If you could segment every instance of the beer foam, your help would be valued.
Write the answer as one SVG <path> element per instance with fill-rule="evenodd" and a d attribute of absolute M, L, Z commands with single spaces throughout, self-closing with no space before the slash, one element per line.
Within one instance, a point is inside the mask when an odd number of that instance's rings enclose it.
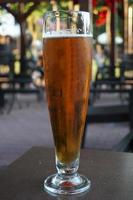
<path fill-rule="evenodd" d="M 48 32 L 43 34 L 43 38 L 63 38 L 78 37 L 92 37 L 92 34 L 79 34 L 73 33 L 59 32 L 58 33 L 54 31 L 50 32 Z"/>

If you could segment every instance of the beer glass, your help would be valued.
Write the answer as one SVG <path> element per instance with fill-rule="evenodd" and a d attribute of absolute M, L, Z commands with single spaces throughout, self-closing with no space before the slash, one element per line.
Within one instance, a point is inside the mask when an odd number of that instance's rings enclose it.
<path fill-rule="evenodd" d="M 72 194 L 84 192 L 90 187 L 90 181 L 84 176 L 77 173 L 78 168 L 79 166 L 80 150 L 88 105 L 89 90 L 90 86 L 91 76 L 92 47 L 92 33 L 91 18 L 89 12 L 65 11 L 53 11 L 45 14 L 44 18 L 43 35 L 43 57 L 46 91 L 51 124 L 52 128 L 55 147 L 55 152 L 57 173 L 48 177 L 44 182 L 44 189 L 51 193 L 62 194 Z"/>

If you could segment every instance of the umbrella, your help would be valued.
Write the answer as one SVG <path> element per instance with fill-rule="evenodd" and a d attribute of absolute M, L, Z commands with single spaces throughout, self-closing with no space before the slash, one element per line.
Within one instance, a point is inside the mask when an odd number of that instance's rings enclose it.
<path fill-rule="evenodd" d="M 20 35 L 20 27 L 17 23 L 17 25 L 12 25 L 2 24 L 0 27 L 0 35 L 4 36 L 8 35 L 15 38 L 15 37 L 19 37 Z"/>
<path fill-rule="evenodd" d="M 97 41 L 101 44 L 105 45 L 109 43 L 109 39 L 107 33 L 106 32 L 101 34 L 97 37 Z M 115 43 L 118 44 L 122 44 L 123 42 L 123 41 L 122 37 L 118 36 L 116 36 L 115 39 Z"/>
<path fill-rule="evenodd" d="M 14 17 L 10 14 L 8 13 L 6 13 L 0 16 L 0 35 L 4 36 L 8 35 L 12 37 L 16 37 L 20 36 L 20 28 L 19 24 L 16 24 L 15 21 Z"/>

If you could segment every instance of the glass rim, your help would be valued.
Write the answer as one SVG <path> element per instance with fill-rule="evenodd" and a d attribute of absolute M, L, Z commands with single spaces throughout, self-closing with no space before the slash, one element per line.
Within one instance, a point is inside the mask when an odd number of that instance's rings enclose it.
<path fill-rule="evenodd" d="M 52 11 L 48 11 L 44 14 L 43 21 L 44 26 L 42 27 L 45 27 L 45 24 L 48 18 L 52 17 L 55 18 L 65 19 L 74 17 L 74 14 L 80 14 L 84 17 L 83 18 L 90 20 L 88 21 L 89 25 L 89 32 L 85 32 L 81 34 L 70 33 L 70 35 L 77 35 L 78 38 L 78 36 L 82 37 L 80 36 L 85 37 L 83 36 L 89 37 L 93 37 L 92 28 L 91 29 L 92 25 L 91 14 L 89 11 L 82 11 L 68 10 L 64 10 L 60 9 L 62 10 Z M 51 34 L 46 34 L 45 30 L 43 28 L 43 38 L 51 37 Z M 61 13 L 67 14 L 65 15 L 67 16 L 62 16 Z M 61 31 L 60 33 L 60 38 L 61 36 L 62 35 L 63 35 Z M 59 33 L 59 31 L 54 31 L 57 32 Z M 68 33 L 67 31 L 67 35 L 68 37 Z M 48 31 L 49 33 L 51 32 L 49 31 Z"/>
<path fill-rule="evenodd" d="M 48 14 L 52 14 L 60 12 L 63 12 L 67 14 L 67 13 L 71 13 L 69 14 L 74 13 L 80 13 L 87 14 L 88 16 L 88 13 L 90 17 L 90 12 L 88 11 L 82 11 L 68 10 L 64 10 L 60 9 L 62 10 L 52 11 L 46 11 L 45 15 L 44 13 L 44 19 L 47 15 L 48 17 Z"/>

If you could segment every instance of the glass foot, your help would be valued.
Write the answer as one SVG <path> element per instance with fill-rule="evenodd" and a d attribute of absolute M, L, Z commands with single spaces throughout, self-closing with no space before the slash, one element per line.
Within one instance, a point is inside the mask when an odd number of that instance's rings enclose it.
<path fill-rule="evenodd" d="M 56 174 L 49 176 L 44 182 L 44 188 L 47 192 L 57 194 L 76 194 L 84 192 L 90 188 L 91 182 L 85 177 L 86 176 L 80 175 L 76 173 L 76 174 L 69 176 L 62 175 Z"/>

